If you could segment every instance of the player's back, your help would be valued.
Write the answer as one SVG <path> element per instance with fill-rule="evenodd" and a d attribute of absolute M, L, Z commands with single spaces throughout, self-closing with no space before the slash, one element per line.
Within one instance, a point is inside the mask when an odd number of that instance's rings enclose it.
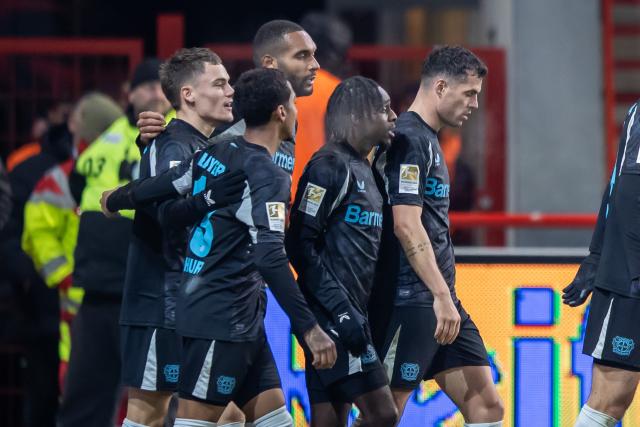
<path fill-rule="evenodd" d="M 268 231 L 284 232 L 286 208 L 290 190 L 290 177 L 273 163 L 272 157 L 265 148 L 248 142 L 243 137 L 239 136 L 215 143 L 194 157 L 192 169 L 194 195 L 204 190 L 207 180 L 229 171 L 244 170 L 248 178 L 241 202 L 226 207 L 209 213 L 193 229 L 189 239 L 184 267 L 183 283 L 179 292 L 177 329 L 182 336 L 233 341 L 247 341 L 257 338 L 263 327 L 263 314 L 264 308 L 259 296 L 263 281 L 253 262 L 252 247 L 260 240 L 275 238 Z"/>

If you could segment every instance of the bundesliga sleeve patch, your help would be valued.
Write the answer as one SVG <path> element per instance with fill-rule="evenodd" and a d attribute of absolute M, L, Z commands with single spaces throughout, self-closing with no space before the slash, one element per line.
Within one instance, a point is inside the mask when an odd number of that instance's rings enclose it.
<path fill-rule="evenodd" d="M 180 164 L 181 162 L 177 160 L 172 160 L 170 161 L 169 162 L 169 168 L 172 168 Z"/>
<path fill-rule="evenodd" d="M 284 233 L 285 229 L 285 204 L 282 202 L 267 202 L 266 205 L 267 212 L 269 225 L 270 230 Z"/>
<path fill-rule="evenodd" d="M 321 204 L 326 193 L 326 189 L 322 187 L 309 182 L 306 187 L 303 197 L 299 206 L 299 210 L 315 218 Z"/>
<path fill-rule="evenodd" d="M 401 164 L 399 175 L 399 187 L 398 192 L 405 194 L 419 194 L 419 180 L 420 170 L 418 165 L 408 164 Z"/>

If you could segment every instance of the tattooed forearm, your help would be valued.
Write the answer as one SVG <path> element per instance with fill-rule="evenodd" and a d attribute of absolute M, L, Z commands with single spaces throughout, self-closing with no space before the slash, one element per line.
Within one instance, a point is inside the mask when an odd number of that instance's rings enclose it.
<path fill-rule="evenodd" d="M 410 245 L 405 252 L 407 257 L 407 258 L 411 258 L 417 254 L 421 252 L 423 252 L 428 249 L 429 242 L 423 242 L 415 244 L 411 243 Z"/>

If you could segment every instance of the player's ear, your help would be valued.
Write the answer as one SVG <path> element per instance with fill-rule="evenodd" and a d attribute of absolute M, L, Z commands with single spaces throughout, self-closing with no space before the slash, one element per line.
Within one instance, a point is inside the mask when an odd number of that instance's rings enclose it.
<path fill-rule="evenodd" d="M 286 108 L 282 105 L 278 105 L 278 107 L 274 110 L 273 115 L 273 116 L 276 120 L 280 122 L 284 122 L 286 120 L 287 114 Z"/>
<path fill-rule="evenodd" d="M 180 90 L 180 94 L 182 99 L 189 103 L 193 103 L 195 101 L 195 97 L 193 91 L 193 87 L 189 85 L 184 85 L 186 86 L 182 86 Z"/>
<path fill-rule="evenodd" d="M 445 93 L 447 88 L 447 84 L 445 80 L 443 79 L 436 79 L 434 82 L 434 88 L 436 93 L 438 97 L 442 97 Z"/>
<path fill-rule="evenodd" d="M 267 68 L 277 69 L 278 67 L 277 59 L 274 57 L 270 55 L 266 54 L 261 59 L 261 63 L 262 67 Z"/>

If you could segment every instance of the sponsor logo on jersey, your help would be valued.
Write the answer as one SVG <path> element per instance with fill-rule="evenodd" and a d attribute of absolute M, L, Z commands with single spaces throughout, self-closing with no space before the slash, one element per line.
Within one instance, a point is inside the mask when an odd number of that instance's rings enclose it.
<path fill-rule="evenodd" d="M 197 164 L 201 168 L 207 170 L 211 175 L 216 176 L 220 175 L 226 171 L 226 166 L 217 159 L 211 155 L 204 151 Z"/>
<path fill-rule="evenodd" d="M 419 364 L 415 363 L 403 363 L 400 368 L 401 378 L 406 381 L 415 381 L 418 377 L 420 369 Z"/>
<path fill-rule="evenodd" d="M 367 192 L 366 191 L 365 186 L 365 182 L 364 180 L 360 181 L 361 180 L 356 180 L 357 191 L 361 193 Z"/>
<path fill-rule="evenodd" d="M 360 206 L 352 204 L 347 207 L 344 220 L 348 223 L 371 226 L 378 227 L 382 227 L 383 217 L 382 213 L 364 210 Z"/>
<path fill-rule="evenodd" d="M 216 384 L 218 393 L 228 395 L 232 393 L 234 388 L 236 384 L 236 379 L 233 377 L 220 375 L 218 378 Z"/>
<path fill-rule="evenodd" d="M 434 165 L 437 167 L 441 165 L 441 159 L 439 153 L 436 153 L 434 160 Z"/>
<path fill-rule="evenodd" d="M 266 205 L 267 212 L 269 225 L 269 229 L 273 231 L 283 232 L 284 234 L 285 228 L 285 206 L 283 202 L 267 202 Z"/>
<path fill-rule="evenodd" d="M 407 194 L 419 194 L 419 181 L 420 169 L 418 165 L 408 164 L 401 164 L 399 175 L 399 188 L 397 192 Z"/>
<path fill-rule="evenodd" d="M 634 349 L 635 345 L 634 340 L 629 338 L 619 336 L 615 336 L 612 341 L 612 352 L 621 356 L 628 357 Z"/>
<path fill-rule="evenodd" d="M 449 197 L 450 189 L 450 185 L 442 183 L 439 179 L 435 178 L 427 178 L 425 185 L 425 196 L 432 196 L 436 198 L 445 198 Z"/>
<path fill-rule="evenodd" d="M 305 189 L 304 194 L 298 209 L 303 212 L 314 217 L 315 217 L 326 193 L 326 189 L 322 187 L 309 182 Z"/>
<path fill-rule="evenodd" d="M 179 365 L 175 364 L 168 364 L 164 366 L 163 374 L 164 372 L 165 381 L 169 383 L 177 383 L 179 378 Z"/>
<path fill-rule="evenodd" d="M 293 172 L 295 160 L 293 156 L 282 153 L 278 151 L 273 155 L 273 162 L 279 167 L 283 169 L 288 172 Z"/>

